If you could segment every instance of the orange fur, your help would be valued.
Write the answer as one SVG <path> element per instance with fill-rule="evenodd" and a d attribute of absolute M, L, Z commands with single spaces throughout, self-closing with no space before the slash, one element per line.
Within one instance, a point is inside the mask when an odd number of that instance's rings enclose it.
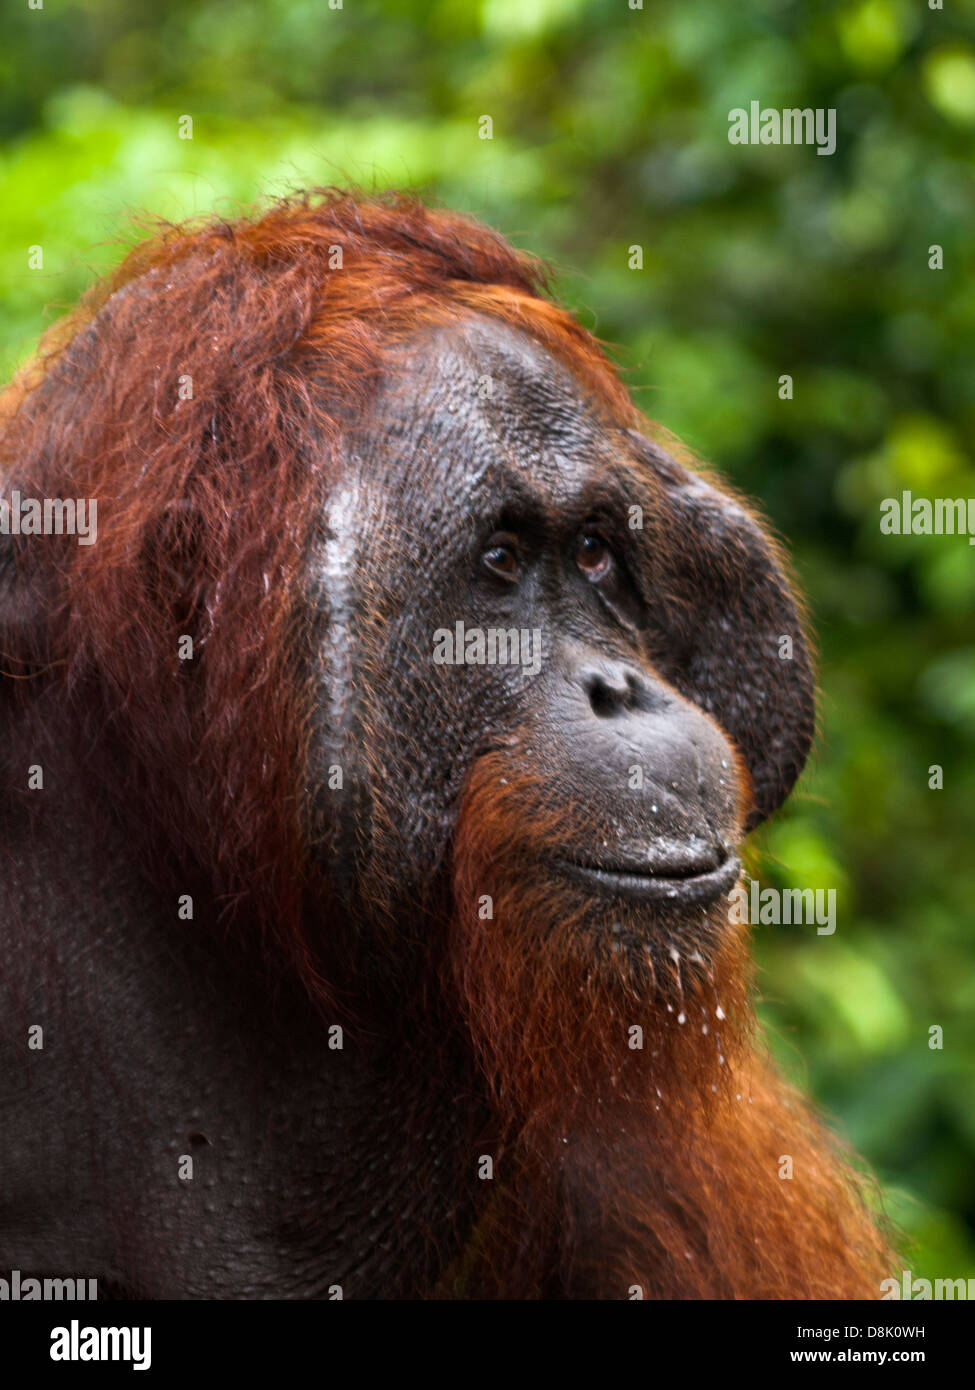
<path fill-rule="evenodd" d="M 646 1298 L 877 1298 L 894 1258 L 866 1203 L 867 1187 L 803 1099 L 774 1073 L 757 1032 L 750 1001 L 747 941 L 742 930 L 716 920 L 714 963 L 662 949 L 652 964 L 653 984 L 615 959 L 602 932 L 600 955 L 587 935 L 578 907 L 540 874 L 534 854 L 566 830 L 564 813 L 544 808 L 544 788 L 518 776 L 495 754 L 478 763 L 465 798 L 455 860 L 456 903 L 450 964 L 454 987 L 502 1120 L 497 1195 L 453 1290 L 489 1285 L 496 1268 L 501 1297 L 533 1297 L 551 1290 L 553 1240 L 558 1248 L 556 1286 L 574 1295 L 627 1298 L 635 1285 Z M 484 921 L 477 909 L 486 894 L 493 900 L 493 918 Z M 629 1046 L 633 1024 L 643 1029 L 642 1049 Z M 792 1157 L 792 1178 L 779 1175 L 784 1156 Z"/>
<path fill-rule="evenodd" d="M 202 872 L 231 915 L 265 935 L 321 999 L 333 984 L 320 928 L 328 892 L 306 855 L 308 811 L 302 778 L 310 737 L 312 682 L 301 666 L 302 565 L 319 507 L 340 477 L 341 450 L 393 354 L 418 327 L 482 312 L 504 320 L 543 343 L 620 426 L 639 419 L 597 343 L 547 297 L 543 267 L 476 223 L 402 198 L 364 200 L 329 192 L 287 201 L 254 220 L 159 229 L 49 337 L 41 356 L 1 399 L 0 468 L 6 491 L 100 499 L 98 546 L 13 547 L 13 597 L 0 621 L 2 665 L 23 705 L 47 691 L 107 750 L 92 773 L 125 824 L 135 820 L 146 859 L 162 884 Z M 713 965 L 661 952 L 630 972 L 603 941 L 595 959 L 575 909 L 543 875 L 532 851 L 565 830 L 565 808 L 547 808 L 542 790 L 511 776 L 507 794 L 499 792 L 499 765 L 487 758 L 473 768 L 455 843 L 454 902 L 443 982 L 482 1071 L 497 1114 L 498 1186 L 462 1256 L 440 1281 L 439 1293 L 532 1297 L 564 1292 L 625 1298 L 634 1284 L 648 1297 L 876 1297 L 891 1256 L 863 1202 L 863 1185 L 805 1106 L 766 1064 L 750 1007 L 746 941 L 715 922 Z M 206 655 L 191 681 L 175 654 L 184 631 Z M 494 897 L 494 920 L 480 921 L 476 903 L 484 893 Z M 628 1028 L 643 1027 L 644 1049 L 630 1049 Z M 778 1177 L 780 1156 L 794 1160 L 793 1180 Z M 192 399 L 179 399 L 179 379 L 193 379 Z"/>

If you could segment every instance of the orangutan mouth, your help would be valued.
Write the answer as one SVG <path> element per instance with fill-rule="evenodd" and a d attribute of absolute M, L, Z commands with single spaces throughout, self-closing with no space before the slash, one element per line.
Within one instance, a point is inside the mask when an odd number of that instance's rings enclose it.
<path fill-rule="evenodd" d="M 643 902 L 672 902 L 676 905 L 707 904 L 730 892 L 740 875 L 741 865 L 738 856 L 724 849 L 717 863 L 701 859 L 692 860 L 684 854 L 638 865 L 600 864 L 560 860 L 557 865 L 566 875 L 586 884 L 596 892 Z"/>

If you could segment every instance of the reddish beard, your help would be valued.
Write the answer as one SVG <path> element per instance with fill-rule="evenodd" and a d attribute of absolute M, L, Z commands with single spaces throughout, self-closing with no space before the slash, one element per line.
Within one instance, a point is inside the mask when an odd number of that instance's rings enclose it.
<path fill-rule="evenodd" d="M 455 860 L 455 908 L 447 969 L 500 1123 L 492 1196 L 454 1279 L 454 1292 L 511 1298 L 553 1296 L 676 1298 L 877 1298 L 893 1258 L 863 1200 L 865 1183 L 837 1152 L 803 1100 L 775 1075 L 763 1052 L 750 1002 L 747 942 L 742 928 L 729 925 L 724 901 L 706 911 L 597 903 L 551 871 L 548 850 L 567 834 L 564 822 L 544 812 L 537 782 L 513 775 L 494 754 L 476 767 L 461 813 Z"/>

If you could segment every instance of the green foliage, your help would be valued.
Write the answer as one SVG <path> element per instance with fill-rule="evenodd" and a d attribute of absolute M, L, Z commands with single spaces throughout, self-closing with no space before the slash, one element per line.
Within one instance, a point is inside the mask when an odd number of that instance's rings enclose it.
<path fill-rule="evenodd" d="M 787 810 L 758 839 L 751 866 L 764 885 L 837 889 L 837 932 L 827 937 L 806 926 L 757 929 L 765 1014 L 784 1065 L 803 1076 L 879 1174 L 890 1210 L 918 1243 L 910 1264 L 919 1277 L 975 1275 L 975 884 L 972 821 L 975 791 L 975 554 L 964 537 L 881 535 L 878 504 L 889 495 L 975 497 L 975 353 L 975 179 L 975 35 L 971 0 L 931 10 L 922 1 L 672 0 L 633 11 L 624 0 L 351 0 L 340 10 L 310 0 L 90 1 L 85 5 L 11 10 L 0 64 L 2 364 L 8 373 L 33 347 L 49 305 L 64 306 L 121 251 L 114 239 L 132 209 L 184 217 L 308 184 L 355 181 L 368 187 L 413 186 L 480 216 L 559 266 L 561 291 L 616 353 L 641 406 L 761 500 L 792 548 L 821 642 L 823 694 L 819 753 Z M 755 100 L 768 107 L 835 107 L 837 152 L 825 158 L 809 146 L 729 145 L 728 112 Z M 478 118 L 492 116 L 494 139 L 478 139 Z M 929 789 L 929 766 L 943 767 L 943 790 Z M 28 269 L 28 248 L 40 245 L 44 269 Z M 928 1047 L 930 1026 L 944 1028 L 943 1050 Z M 793 377 L 793 400 L 779 399 L 778 379 Z M 178 138 L 182 115 L 193 116 L 193 139 Z M 943 247 L 943 269 L 929 269 L 930 247 Z M 643 269 L 628 268 L 633 245 L 643 247 Z"/>

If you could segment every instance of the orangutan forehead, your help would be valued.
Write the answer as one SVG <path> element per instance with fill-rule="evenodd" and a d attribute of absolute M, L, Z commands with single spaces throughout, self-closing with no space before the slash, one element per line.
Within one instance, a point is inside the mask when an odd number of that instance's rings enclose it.
<path fill-rule="evenodd" d="M 528 335 L 488 317 L 473 315 L 452 324 L 425 329 L 399 349 L 365 431 L 356 439 L 356 463 L 367 488 L 379 488 L 409 512 L 418 500 L 427 512 L 441 499 L 451 511 L 476 509 L 510 490 L 550 512 L 576 505 L 587 489 L 609 484 L 631 472 L 633 466 L 620 426 L 563 364 Z"/>

